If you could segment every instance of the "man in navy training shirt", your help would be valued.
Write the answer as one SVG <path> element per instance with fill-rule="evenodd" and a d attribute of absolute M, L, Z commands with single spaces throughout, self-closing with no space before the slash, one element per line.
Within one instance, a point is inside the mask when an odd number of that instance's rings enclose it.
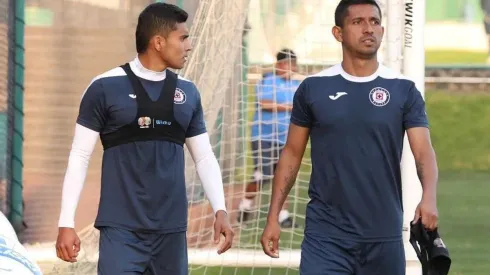
<path fill-rule="evenodd" d="M 233 235 L 226 211 L 220 168 L 211 147 L 205 125 L 199 92 L 192 82 L 173 73 L 168 68 L 181 69 L 184 65 L 191 47 L 186 26 L 187 13 L 176 6 L 162 3 L 154 3 L 145 8 L 139 16 L 136 31 L 137 57 L 130 62 L 106 72 L 94 78 L 83 95 L 80 107 L 63 187 L 58 239 L 56 245 L 58 257 L 69 262 L 75 262 L 80 248 L 80 241 L 74 229 L 75 212 L 85 178 L 90 157 L 99 136 L 104 148 L 100 203 L 95 225 L 100 232 L 98 274 L 188 274 L 188 264 L 186 234 L 188 209 L 184 176 L 184 143 L 190 151 L 207 196 L 215 213 L 214 240 L 217 245 L 221 234 L 226 237 L 217 253 L 222 253 L 231 247 Z"/>
<path fill-rule="evenodd" d="M 252 138 L 251 145 L 253 155 L 254 169 L 254 176 L 253 181 L 247 184 L 244 197 L 239 204 L 239 209 L 238 222 L 248 222 L 251 218 L 253 200 L 263 184 L 271 181 L 281 151 L 286 141 L 293 101 L 294 94 L 299 84 L 298 80 L 291 79 L 292 74 L 296 72 L 297 68 L 297 60 L 296 55 L 292 50 L 284 48 L 277 53 L 276 58 L 276 71 L 266 74 L 262 80 L 256 87 L 257 104 L 251 134 Z M 291 228 L 296 227 L 288 210 L 287 200 L 279 214 L 278 220 L 282 228 Z"/>
<path fill-rule="evenodd" d="M 335 25 L 332 30 L 334 36 L 342 45 L 344 59 L 341 63 L 305 79 L 295 94 L 287 142 L 282 152 L 274 178 L 272 195 L 267 224 L 260 241 L 265 253 L 272 257 L 279 257 L 278 245 L 280 233 L 277 217 L 283 203 L 295 181 L 308 139 L 311 138 L 311 151 L 312 171 L 309 188 L 310 201 L 306 210 L 306 223 L 301 255 L 300 274 L 305 275 L 371 275 L 375 274 L 398 275 L 405 274 L 405 259 L 402 235 L 403 213 L 401 171 L 400 164 L 405 130 L 415 159 L 418 176 L 422 184 L 423 196 L 416 209 L 414 220 L 422 219 L 423 224 L 429 231 L 437 228 L 438 216 L 436 204 L 436 190 L 438 174 L 435 152 L 432 148 L 423 98 L 413 82 L 378 63 L 377 54 L 384 32 L 381 22 L 380 8 L 374 0 L 341 0 L 335 12 Z"/>

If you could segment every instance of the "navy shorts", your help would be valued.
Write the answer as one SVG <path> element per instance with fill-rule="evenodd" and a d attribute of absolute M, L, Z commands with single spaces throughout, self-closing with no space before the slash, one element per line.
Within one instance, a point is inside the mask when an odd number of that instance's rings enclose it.
<path fill-rule="evenodd" d="M 265 180 L 267 181 L 273 178 L 275 169 L 280 155 L 284 145 L 280 144 L 276 142 L 268 141 L 260 141 L 256 140 L 251 143 L 253 157 L 254 169 L 254 180 L 258 182 Z"/>
<path fill-rule="evenodd" d="M 302 244 L 300 271 L 300 275 L 389 275 L 405 275 L 406 269 L 406 262 L 403 241 L 392 241 L 369 243 L 358 242 L 328 238 L 327 237 L 317 238 L 305 234 Z"/>
<path fill-rule="evenodd" d="M 100 232 L 98 270 L 98 275 L 112 275 L 116 274 L 135 275 L 158 275 L 163 274 L 188 275 L 188 259 L 187 252 L 186 231 L 166 234 L 144 233 L 139 233 L 112 227 L 101 227 Z"/>

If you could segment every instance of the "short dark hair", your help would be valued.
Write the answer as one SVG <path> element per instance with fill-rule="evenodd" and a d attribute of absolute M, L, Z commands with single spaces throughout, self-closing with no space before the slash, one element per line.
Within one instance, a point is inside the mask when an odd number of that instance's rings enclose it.
<path fill-rule="evenodd" d="M 176 24 L 186 22 L 188 18 L 188 13 L 176 6 L 171 4 L 157 2 L 149 5 L 139 14 L 135 35 L 136 39 L 136 48 L 138 53 L 142 53 L 146 51 L 148 47 L 149 41 L 155 34 L 160 33 L 166 35 L 176 29 Z"/>
<path fill-rule="evenodd" d="M 277 53 L 276 57 L 276 61 L 279 61 L 277 62 L 287 59 L 296 59 L 296 55 L 293 50 L 287 48 L 283 48 Z"/>
<path fill-rule="evenodd" d="M 344 21 L 348 14 L 348 9 L 350 6 L 357 5 L 361 5 L 366 4 L 375 6 L 378 10 L 380 14 L 380 18 L 382 14 L 380 7 L 376 1 L 377 0 L 341 0 L 337 7 L 335 11 L 335 25 L 339 27 L 343 27 Z"/>

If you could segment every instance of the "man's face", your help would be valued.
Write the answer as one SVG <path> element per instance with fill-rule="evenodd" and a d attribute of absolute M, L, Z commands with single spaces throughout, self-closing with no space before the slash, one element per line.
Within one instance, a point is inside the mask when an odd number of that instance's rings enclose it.
<path fill-rule="evenodd" d="M 277 72 L 276 73 L 277 75 L 282 76 L 286 78 L 290 77 L 291 74 L 297 71 L 297 64 L 296 59 L 286 59 L 284 60 L 278 61 L 276 65 Z"/>
<path fill-rule="evenodd" d="M 185 24 L 186 23 L 178 23 L 175 30 L 171 31 L 164 40 L 164 45 L 161 49 L 160 54 L 162 58 L 169 67 L 176 69 L 181 69 L 184 67 L 188 54 L 192 49 L 189 39 L 189 32 Z"/>
<path fill-rule="evenodd" d="M 384 29 L 381 25 L 381 16 L 377 6 L 366 4 L 354 5 L 349 7 L 348 14 L 344 20 L 344 25 L 340 31 L 341 33 L 339 38 L 336 34 L 337 39 L 351 52 L 367 58 L 375 56 L 381 44 L 384 32 Z"/>

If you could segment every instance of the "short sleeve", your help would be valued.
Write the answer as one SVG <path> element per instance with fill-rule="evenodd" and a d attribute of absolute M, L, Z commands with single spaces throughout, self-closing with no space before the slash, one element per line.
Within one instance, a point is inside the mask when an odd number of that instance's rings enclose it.
<path fill-rule="evenodd" d="M 426 113 L 425 102 L 419 90 L 418 90 L 413 83 L 408 93 L 407 99 L 404 106 L 403 123 L 404 129 L 407 129 L 415 127 L 429 127 L 428 119 Z"/>
<path fill-rule="evenodd" d="M 103 130 L 107 120 L 106 114 L 105 103 L 105 97 L 101 81 L 94 80 L 89 86 L 83 95 L 80 105 L 77 123 L 94 131 L 99 132 Z"/>
<path fill-rule="evenodd" d="M 310 106 L 307 101 L 306 97 L 307 86 L 304 80 L 299 86 L 294 95 L 293 100 L 293 107 L 291 115 L 291 123 L 303 127 L 311 128 L 312 124 L 312 118 Z"/>
<path fill-rule="evenodd" d="M 194 109 L 192 117 L 186 132 L 186 138 L 188 138 L 196 136 L 207 132 L 204 118 L 203 111 L 200 94 L 197 90 L 197 88 L 195 88 L 195 94 L 197 98 L 196 101 L 196 105 Z"/>

